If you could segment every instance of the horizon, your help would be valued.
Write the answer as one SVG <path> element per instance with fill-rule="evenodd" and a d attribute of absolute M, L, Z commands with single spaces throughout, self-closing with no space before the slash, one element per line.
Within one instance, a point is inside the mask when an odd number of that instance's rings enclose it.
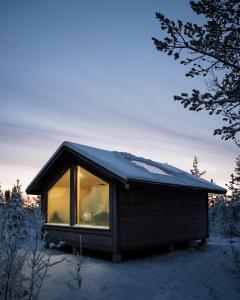
<path fill-rule="evenodd" d="M 65 140 L 108 150 L 122 151 L 172 165 L 189 172 L 195 155 L 199 160 L 199 169 L 208 171 L 203 178 L 208 180 L 212 179 L 219 185 L 225 187 L 233 171 L 239 148 L 231 141 L 223 141 L 217 136 L 213 136 L 213 130 L 223 125 L 221 118 L 209 115 L 205 112 L 192 112 L 183 108 L 181 104 L 173 101 L 173 96 L 197 88 L 204 90 L 204 79 L 200 78 L 189 79 L 184 76 L 186 68 L 170 58 L 157 52 L 150 38 L 162 36 L 160 28 L 154 13 L 159 10 L 171 18 L 201 22 L 200 17 L 194 15 L 187 1 L 173 1 L 169 2 L 152 0 L 147 2 L 139 1 L 104 2 L 91 1 L 85 2 L 73 1 L 69 3 L 65 1 L 42 1 L 38 3 L 30 1 L 12 2 L 0 2 L 0 32 L 2 37 L 0 79 L 1 96 L 0 143 L 0 182 L 3 189 L 11 189 L 17 178 L 21 180 L 23 191 L 58 147 Z"/>

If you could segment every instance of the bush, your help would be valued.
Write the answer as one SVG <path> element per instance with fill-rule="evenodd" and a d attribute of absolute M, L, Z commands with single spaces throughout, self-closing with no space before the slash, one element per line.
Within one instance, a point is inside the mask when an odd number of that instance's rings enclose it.
<path fill-rule="evenodd" d="M 48 269 L 50 267 L 62 261 L 62 259 L 53 263 L 51 261 L 51 254 L 46 252 L 44 249 L 45 236 L 42 231 L 42 227 L 44 223 L 44 217 L 42 216 L 40 208 L 29 209 L 21 207 L 21 196 L 18 192 L 14 192 L 8 206 L 7 205 L 0 207 L 0 299 L 20 299 L 22 298 L 31 300 L 33 299 L 37 299 Z"/>
<path fill-rule="evenodd" d="M 240 236 L 240 199 L 238 198 L 234 200 L 228 199 L 228 196 L 217 196 L 214 203 L 209 209 L 209 215 L 210 233 L 213 235 L 220 235 L 228 237 Z"/>

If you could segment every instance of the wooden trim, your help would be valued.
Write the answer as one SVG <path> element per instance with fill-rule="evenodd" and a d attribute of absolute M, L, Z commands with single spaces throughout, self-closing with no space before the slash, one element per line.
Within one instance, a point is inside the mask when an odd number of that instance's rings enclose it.
<path fill-rule="evenodd" d="M 83 155 L 77 152 L 72 149 L 68 148 L 65 149 L 67 149 L 69 153 L 71 153 L 78 159 L 82 162 L 87 164 L 87 166 L 90 166 L 100 174 L 106 174 L 108 178 L 114 179 L 119 181 L 123 183 L 127 182 L 126 181 L 126 179 L 121 177 L 95 162 Z"/>
<path fill-rule="evenodd" d="M 209 238 L 209 215 L 208 200 L 208 193 L 206 193 L 206 222 L 207 234 L 207 238 Z"/>
<path fill-rule="evenodd" d="M 46 186 L 45 190 L 47 190 L 47 192 L 51 189 L 60 178 L 70 169 L 70 173 L 71 171 L 71 164 L 69 164 L 58 173 L 56 173 L 56 174 L 49 184 Z"/>
<path fill-rule="evenodd" d="M 112 185 L 111 184 L 112 204 L 111 214 L 112 216 L 112 227 L 113 245 L 113 253 L 117 254 L 120 253 L 119 242 L 119 220 L 118 211 L 119 213 L 118 204 L 117 189 L 116 184 Z"/>
<path fill-rule="evenodd" d="M 112 187 L 114 184 L 113 182 L 101 175 L 96 174 L 96 172 L 89 169 L 84 166 L 82 166 L 81 162 L 77 161 L 73 161 L 71 166 L 66 167 L 63 171 L 55 176 L 55 179 L 51 184 L 46 192 L 46 196 L 48 192 L 55 184 L 64 174 L 66 171 L 70 169 L 70 221 L 68 227 L 71 228 L 76 228 L 73 226 L 77 225 L 78 230 L 85 232 L 96 231 L 97 229 L 97 232 L 102 231 L 107 232 L 105 231 L 112 233 L 113 222 L 112 213 L 113 208 L 112 201 L 113 203 L 112 197 L 113 199 Z M 109 184 L 109 229 L 97 228 L 91 228 L 81 227 L 81 224 L 77 224 L 77 168 L 78 166 L 83 168 L 92 174 L 105 181 Z M 60 225 L 48 224 L 45 226 L 62 226 Z M 45 206 L 44 208 L 47 214 L 47 207 Z M 47 199 L 46 202 L 47 204 Z"/>
<path fill-rule="evenodd" d="M 92 169 L 96 170 L 96 172 L 101 174 L 105 176 L 111 180 L 120 182 L 125 184 L 128 180 L 131 182 L 136 182 L 146 184 L 158 185 L 163 186 L 186 189 L 192 189 L 210 193 L 210 192 L 218 194 L 224 194 L 224 191 L 214 190 L 210 190 L 206 188 L 201 188 L 189 186 L 183 186 L 175 184 L 168 184 L 134 179 L 122 177 L 114 173 L 103 166 L 100 165 L 83 155 L 63 144 L 62 144 L 53 155 L 50 159 L 44 166 L 28 186 L 26 190 L 27 194 L 40 194 L 42 189 L 46 189 L 44 177 L 45 177 L 48 171 L 53 165 L 57 163 L 63 153 L 68 153 L 72 155 L 71 159 L 77 159 L 81 161 L 86 167 L 86 165 Z M 225 194 L 227 191 L 225 189 Z"/>
<path fill-rule="evenodd" d="M 77 179 L 78 181 L 77 166 L 75 165 L 73 166 L 75 174 L 74 179 L 74 204 L 75 220 L 75 226 L 77 223 L 77 194 L 78 184 Z"/>
<path fill-rule="evenodd" d="M 37 174 L 27 187 L 26 190 L 26 192 L 27 194 L 34 193 L 34 190 L 32 193 L 32 188 L 34 188 L 34 184 L 39 181 L 46 171 L 50 165 L 52 165 L 60 156 L 63 152 L 65 147 L 61 145 L 55 152 L 52 156 L 46 163 L 42 168 Z"/>
<path fill-rule="evenodd" d="M 70 232 L 76 232 L 82 234 L 80 233 L 91 235 L 102 235 L 111 236 L 112 234 L 110 229 L 92 228 L 86 228 L 75 226 L 60 225 L 54 224 L 44 224 L 44 229 L 49 230 L 58 230 L 59 232 L 63 231 Z"/>
<path fill-rule="evenodd" d="M 85 164 L 85 162 L 79 159 L 75 159 L 74 161 L 74 165 L 77 167 L 79 166 L 81 168 L 102 180 L 109 184 L 110 184 L 114 181 L 105 174 L 100 172 L 92 166 L 87 164 Z"/>
<path fill-rule="evenodd" d="M 86 164 L 99 173 L 105 176 L 111 180 L 117 180 L 124 183 L 126 180 L 123 178 L 113 173 L 107 169 L 98 164 L 84 156 L 73 150 L 64 145 L 63 145 L 59 147 L 59 148 L 53 155 L 50 159 L 39 172 L 28 186 L 26 189 L 26 193 L 31 194 L 37 194 L 44 188 L 42 186 L 38 186 L 38 184 L 44 177 L 49 169 L 53 166 L 64 152 L 66 152 L 72 155 L 73 155 L 73 159 L 77 159 L 81 161 L 85 166 Z M 47 188 L 45 187 L 44 187 L 45 190 Z"/>
<path fill-rule="evenodd" d="M 225 193 L 220 192 L 217 190 L 212 190 L 190 186 L 179 185 L 175 184 L 171 184 L 156 182 L 146 181 L 142 180 L 128 179 L 128 181 L 127 181 L 129 185 L 138 185 L 140 184 L 142 186 L 154 186 L 165 187 L 171 189 L 176 189 L 184 191 L 188 190 L 195 191 L 203 192 L 208 193 L 223 194 Z"/>
<path fill-rule="evenodd" d="M 42 193 L 41 196 L 41 212 L 44 217 L 45 223 L 47 220 L 47 193 L 46 191 Z"/>
<path fill-rule="evenodd" d="M 70 226 L 72 226 L 76 224 L 76 181 L 77 173 L 76 166 L 72 165 L 70 171 Z"/>
<path fill-rule="evenodd" d="M 107 178 L 103 176 L 103 175 L 96 172 L 96 170 L 90 168 L 85 166 L 81 161 L 76 160 L 75 162 L 74 160 L 75 176 L 75 215 L 76 213 L 75 220 L 75 224 L 70 224 L 73 225 L 78 225 L 78 228 L 83 229 L 91 230 L 95 230 L 95 228 L 88 227 L 90 228 L 85 227 L 81 227 L 81 224 L 77 224 L 77 183 L 77 171 L 78 167 L 82 168 L 93 175 L 106 182 L 109 186 L 109 229 L 104 229 L 100 228 L 96 230 L 111 231 L 112 231 L 112 186 L 114 185 L 113 181 L 111 181 Z"/>

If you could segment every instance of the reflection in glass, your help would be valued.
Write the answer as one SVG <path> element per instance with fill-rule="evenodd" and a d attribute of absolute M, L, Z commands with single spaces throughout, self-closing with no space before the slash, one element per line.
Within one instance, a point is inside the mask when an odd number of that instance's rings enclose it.
<path fill-rule="evenodd" d="M 48 200 L 47 217 L 48 223 L 69 224 L 70 220 L 70 168 L 54 185 L 48 192 Z"/>
<path fill-rule="evenodd" d="M 84 225 L 88 227 L 96 227 L 109 228 L 109 184 L 94 175 L 82 168 L 78 166 L 77 171 L 77 224 Z"/>

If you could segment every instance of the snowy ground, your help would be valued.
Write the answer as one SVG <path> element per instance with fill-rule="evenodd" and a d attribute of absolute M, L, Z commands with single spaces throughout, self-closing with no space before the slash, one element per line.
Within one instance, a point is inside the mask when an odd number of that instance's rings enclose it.
<path fill-rule="evenodd" d="M 55 260 L 66 255 L 67 261 L 55 266 L 50 270 L 47 278 L 40 295 L 40 299 L 49 300 L 81 299 L 102 300 L 126 300 L 130 299 L 145 300 L 167 300 L 219 299 L 235 300 L 240 299 L 240 279 L 234 272 L 234 265 L 232 251 L 229 242 L 220 238 L 210 239 L 207 249 L 201 250 L 194 248 L 189 248 L 133 260 L 127 260 L 119 264 L 98 258 L 83 257 L 83 262 L 86 266 L 82 271 L 82 288 L 81 292 L 70 288 L 68 284 L 73 282 L 69 271 L 72 269 L 72 265 L 69 261 L 75 260 L 76 256 L 56 250 L 48 250 L 53 252 Z M 232 240 L 235 247 L 240 251 L 240 240 Z"/>

